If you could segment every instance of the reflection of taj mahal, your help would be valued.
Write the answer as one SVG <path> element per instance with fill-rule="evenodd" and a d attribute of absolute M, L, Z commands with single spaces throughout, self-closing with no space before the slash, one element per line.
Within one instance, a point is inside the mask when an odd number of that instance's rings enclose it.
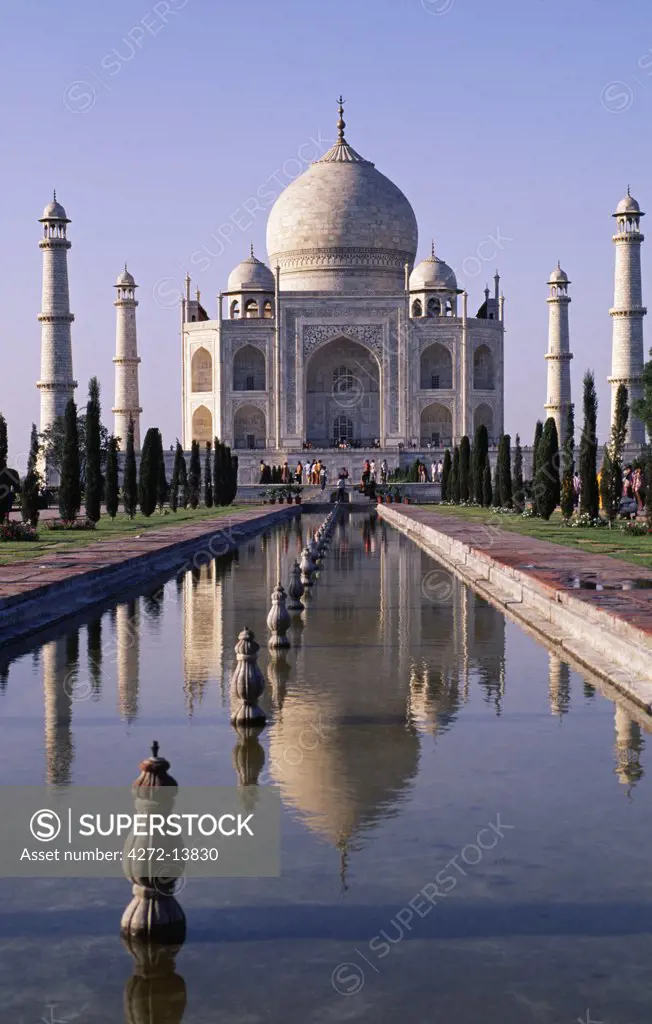
<path fill-rule="evenodd" d="M 454 271 L 434 252 L 415 267 L 418 233 L 414 211 L 401 191 L 346 142 L 341 105 L 337 142 L 282 193 L 271 210 L 266 231 L 271 270 L 252 253 L 231 272 L 226 291 L 219 296 L 217 320 L 209 319 L 197 296 L 191 299 L 189 279 L 183 304 L 183 443 L 186 450 L 194 439 L 204 442 L 217 436 L 244 452 L 278 451 L 300 450 L 305 440 L 322 449 L 344 440 L 396 451 L 400 445 L 449 445 L 484 422 L 492 439 L 503 430 L 503 303 L 496 274 L 493 296 L 487 291 L 476 316 L 467 315 L 467 294 L 459 288 Z"/>

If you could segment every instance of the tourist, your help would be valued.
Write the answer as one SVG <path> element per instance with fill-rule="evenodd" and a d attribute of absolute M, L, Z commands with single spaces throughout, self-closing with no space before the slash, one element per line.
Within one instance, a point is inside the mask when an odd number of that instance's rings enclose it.
<path fill-rule="evenodd" d="M 641 494 L 643 484 L 642 473 L 640 467 L 636 467 L 633 471 L 632 476 L 632 487 L 634 496 L 637 502 L 638 511 L 642 511 L 644 507 L 644 503 Z"/>
<path fill-rule="evenodd" d="M 579 472 L 575 472 L 573 479 L 573 487 L 574 503 L 574 507 L 578 507 L 580 499 L 581 491 L 581 480 Z"/>
<path fill-rule="evenodd" d="M 344 502 L 346 499 L 346 478 L 344 475 L 340 475 L 337 482 L 337 502 Z"/>
<path fill-rule="evenodd" d="M 285 461 L 282 466 L 281 479 L 281 483 L 286 484 L 290 484 L 290 473 L 289 466 L 287 461 Z"/>
<path fill-rule="evenodd" d="M 383 458 L 381 465 L 381 484 L 386 484 L 388 479 L 389 473 L 387 460 Z"/>
<path fill-rule="evenodd" d="M 265 460 L 261 460 L 260 465 L 260 472 L 259 483 L 266 483 L 266 465 L 264 461 Z"/>
<path fill-rule="evenodd" d="M 322 463 L 320 470 L 320 480 L 321 490 L 324 491 L 327 483 L 327 479 L 328 475 L 325 467 Z"/>
<path fill-rule="evenodd" d="M 363 464 L 363 469 L 361 478 L 362 488 L 366 492 L 370 477 L 370 465 L 369 460 L 365 460 Z"/>
<path fill-rule="evenodd" d="M 370 463 L 370 482 L 375 484 L 376 480 L 376 463 L 373 458 Z"/>
<path fill-rule="evenodd" d="M 435 483 L 437 480 L 437 463 L 433 460 L 431 467 L 431 482 Z"/>
<path fill-rule="evenodd" d="M 437 482 L 441 482 L 443 471 L 443 463 L 440 457 L 437 464 Z"/>

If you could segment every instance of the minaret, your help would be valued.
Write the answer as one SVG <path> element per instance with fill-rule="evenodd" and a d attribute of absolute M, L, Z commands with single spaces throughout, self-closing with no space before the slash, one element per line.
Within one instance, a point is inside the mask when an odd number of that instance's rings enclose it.
<path fill-rule="evenodd" d="M 39 221 L 43 226 L 43 237 L 39 243 L 43 256 L 42 309 L 37 318 L 41 324 L 41 374 L 37 386 L 40 392 L 40 429 L 42 433 L 56 418 L 64 416 L 67 403 L 73 396 L 77 383 L 73 378 L 71 336 L 71 325 L 75 316 L 70 312 L 67 257 L 71 244 L 67 237 L 67 226 L 70 222 L 63 207 L 56 201 L 56 191 L 52 202 L 47 205 Z"/>
<path fill-rule="evenodd" d="M 549 307 L 549 330 L 547 359 L 547 400 L 545 406 L 546 416 L 555 418 L 560 448 L 563 446 L 566 436 L 568 412 L 571 402 L 570 361 L 572 357 L 570 350 L 569 325 L 569 305 L 571 300 L 568 294 L 569 279 L 558 263 L 550 276 L 549 282 L 550 292 L 547 302 Z"/>
<path fill-rule="evenodd" d="M 135 297 L 136 284 L 125 263 L 124 271 L 119 275 L 115 285 L 117 293 L 114 305 L 117 311 L 116 318 L 116 354 L 113 360 L 115 367 L 115 404 L 113 408 L 114 418 L 114 434 L 120 438 L 121 450 L 125 451 L 129 421 L 132 417 L 134 424 L 134 446 L 136 451 L 140 451 L 140 414 L 142 410 L 139 405 L 138 365 L 140 361 L 137 352 L 136 309 L 138 302 Z"/>
<path fill-rule="evenodd" d="M 613 321 L 612 369 L 610 380 L 611 388 L 611 421 L 613 422 L 617 389 L 621 382 L 627 387 L 630 412 L 628 421 L 626 443 L 630 445 L 642 446 L 645 442 L 645 431 L 643 422 L 631 414 L 632 403 L 643 396 L 641 377 L 644 363 L 643 318 L 647 311 L 642 303 L 641 260 L 641 245 L 645 237 L 640 231 L 640 218 L 644 215 L 637 201 L 631 196 L 629 186 L 626 197 L 619 203 L 614 217 L 617 224 L 617 233 L 612 237 L 616 247 L 614 307 L 609 311 Z"/>

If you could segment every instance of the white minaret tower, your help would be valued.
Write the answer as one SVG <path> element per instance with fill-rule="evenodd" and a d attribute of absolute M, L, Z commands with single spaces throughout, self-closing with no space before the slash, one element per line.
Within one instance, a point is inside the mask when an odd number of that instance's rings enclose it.
<path fill-rule="evenodd" d="M 550 293 L 547 301 L 549 308 L 549 328 L 547 360 L 547 400 L 545 406 L 546 416 L 555 418 L 560 448 L 565 442 L 568 413 L 571 401 L 570 361 L 572 357 L 570 350 L 569 319 L 569 306 L 571 299 L 568 293 L 569 279 L 558 263 L 549 278 Z"/>
<path fill-rule="evenodd" d="M 139 404 L 138 365 L 140 361 L 137 351 L 136 309 L 138 303 L 135 297 L 136 284 L 126 265 L 116 282 L 117 295 L 114 304 L 117 310 L 116 319 L 116 354 L 113 360 L 115 367 L 115 404 L 113 408 L 114 418 L 114 434 L 121 439 L 121 450 L 125 451 L 130 417 L 134 420 L 134 448 L 140 451 L 140 414 L 142 410 Z"/>
<path fill-rule="evenodd" d="M 73 397 L 77 383 L 73 378 L 71 336 L 71 324 L 75 317 L 70 311 L 67 257 L 71 244 L 67 237 L 67 226 L 70 222 L 63 207 L 56 201 L 56 191 L 52 202 L 47 205 L 39 221 L 44 227 L 43 239 L 38 243 L 43 255 L 42 309 L 38 316 L 41 327 L 41 374 L 37 386 L 40 392 L 40 428 L 41 432 L 51 425 L 56 418 L 64 415 L 67 402 Z"/>
<path fill-rule="evenodd" d="M 627 429 L 627 444 L 639 447 L 645 443 L 645 431 L 643 422 L 631 414 L 632 402 L 643 396 L 641 377 L 644 364 L 643 318 L 647 311 L 642 304 L 641 260 L 641 245 L 645 237 L 640 231 L 640 219 L 643 215 L 638 203 L 631 195 L 628 186 L 627 195 L 618 205 L 614 216 L 617 224 L 617 233 L 612 237 L 616 247 L 614 305 L 610 312 L 613 322 L 612 371 L 609 381 L 611 385 L 611 419 L 613 423 L 616 395 L 619 384 L 623 383 L 627 387 L 630 410 Z"/>

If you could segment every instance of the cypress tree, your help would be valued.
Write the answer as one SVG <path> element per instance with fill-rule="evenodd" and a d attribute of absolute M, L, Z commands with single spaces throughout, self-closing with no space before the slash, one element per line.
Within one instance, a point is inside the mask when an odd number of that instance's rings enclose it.
<path fill-rule="evenodd" d="M 102 481 L 101 464 L 101 421 L 100 390 L 99 383 L 96 377 L 92 377 L 89 382 L 89 396 L 86 411 L 85 436 L 85 504 L 87 517 L 96 523 L 100 518 L 101 510 Z"/>
<path fill-rule="evenodd" d="M 7 424 L 4 416 L 0 413 L 0 523 L 4 522 L 7 517 L 11 507 L 12 499 L 12 489 L 10 485 L 8 473 L 6 473 L 7 467 L 8 447 Z"/>
<path fill-rule="evenodd" d="M 562 449 L 562 475 L 560 500 L 562 516 L 566 519 L 570 519 L 574 509 L 574 473 L 575 469 L 574 454 L 574 406 L 569 404 L 565 429 L 565 440 Z"/>
<path fill-rule="evenodd" d="M 231 454 L 230 448 L 226 448 L 229 453 L 230 467 L 229 481 L 230 485 L 227 504 L 231 504 L 234 502 L 237 495 L 238 485 L 238 474 L 239 460 L 237 455 Z"/>
<path fill-rule="evenodd" d="M 475 501 L 478 505 L 482 505 L 484 500 L 483 492 L 484 472 L 484 468 L 487 461 L 489 444 L 488 433 L 486 425 L 481 424 L 476 427 L 473 446 L 473 483 L 474 491 L 473 496 Z"/>
<path fill-rule="evenodd" d="M 214 466 L 213 477 L 213 501 L 216 506 L 222 506 L 226 504 L 227 491 L 225 485 L 225 445 L 215 437 L 214 457 L 213 466 Z"/>
<path fill-rule="evenodd" d="M 520 436 L 516 434 L 515 441 L 513 471 L 513 499 L 514 507 L 520 512 L 524 511 L 525 499 L 523 481 L 523 465 L 522 450 L 520 442 Z"/>
<path fill-rule="evenodd" d="M 532 505 L 534 513 L 538 515 L 538 510 L 536 484 L 538 448 L 540 443 L 543 431 L 543 422 L 537 419 L 534 435 L 532 457 Z"/>
<path fill-rule="evenodd" d="M 535 483 L 537 498 L 538 514 L 548 521 L 560 501 L 559 453 L 558 438 L 556 423 L 553 417 L 549 417 L 544 424 L 542 436 L 538 446 L 537 459 L 537 472 Z"/>
<path fill-rule="evenodd" d="M 443 461 L 441 483 L 441 501 L 448 501 L 449 499 L 448 495 L 450 478 L 452 463 L 450 450 L 446 448 Z"/>
<path fill-rule="evenodd" d="M 492 492 L 493 492 L 493 507 L 501 507 L 500 480 L 500 444 L 496 456 L 496 460 L 494 468 Z"/>
<path fill-rule="evenodd" d="M 117 513 L 118 507 L 119 489 L 118 482 L 118 460 L 117 456 L 118 448 L 118 442 L 115 436 L 111 435 L 108 440 L 106 475 L 106 510 L 109 516 L 114 519 Z"/>
<path fill-rule="evenodd" d="M 157 500 L 157 489 L 159 470 L 159 432 L 157 428 L 152 427 L 147 430 L 141 452 L 138 485 L 138 495 L 141 512 L 148 518 L 155 511 Z"/>
<path fill-rule="evenodd" d="M 511 439 L 509 434 L 502 434 L 499 443 L 499 481 L 501 502 L 501 506 L 505 508 L 513 508 L 511 464 Z"/>
<path fill-rule="evenodd" d="M 31 424 L 30 449 L 28 459 L 26 475 L 23 481 L 21 491 L 21 504 L 22 518 L 24 522 L 29 522 L 33 527 L 37 527 L 39 516 L 39 491 L 41 480 L 38 470 L 38 461 L 40 448 L 38 431 L 35 424 Z"/>
<path fill-rule="evenodd" d="M 610 441 L 605 447 L 605 452 L 600 484 L 603 508 L 611 525 L 619 513 L 623 482 L 622 465 L 623 452 L 626 440 L 627 426 L 629 411 L 627 387 L 621 383 L 617 390 Z"/>
<path fill-rule="evenodd" d="M 165 464 L 162 436 L 159 430 L 157 433 L 157 469 L 156 502 L 161 512 L 168 498 L 169 488 L 166 477 Z"/>
<path fill-rule="evenodd" d="M 126 514 L 132 518 L 136 514 L 138 499 L 137 474 L 134 444 L 134 419 L 130 417 L 128 428 L 123 475 L 123 506 Z"/>
<path fill-rule="evenodd" d="M 193 441 L 191 447 L 191 454 L 188 478 L 189 502 L 192 509 L 196 509 L 199 503 L 201 488 L 201 477 L 200 450 L 198 441 Z"/>
<path fill-rule="evenodd" d="M 597 482 L 597 399 L 594 378 L 592 371 L 587 371 L 583 380 L 583 402 L 584 420 L 580 442 L 579 462 L 580 484 L 580 511 L 589 515 L 591 519 L 597 519 L 599 510 L 599 500 Z"/>
<path fill-rule="evenodd" d="M 176 513 L 179 503 L 179 491 L 181 472 L 181 463 L 184 459 L 182 447 L 177 438 L 176 444 L 172 475 L 170 485 L 170 496 L 169 501 L 171 510 Z"/>
<path fill-rule="evenodd" d="M 459 504 L 460 498 L 460 481 L 459 477 L 460 457 L 459 446 L 455 444 L 453 452 L 453 460 L 449 484 L 450 501 L 455 504 Z"/>
<path fill-rule="evenodd" d="M 635 416 L 643 421 L 649 439 L 652 441 L 652 359 L 645 363 L 641 377 L 643 388 L 643 398 L 633 401 L 632 406 L 632 411 Z M 652 355 L 652 349 L 650 349 L 650 355 Z M 651 521 L 648 515 L 648 522 Z"/>
<path fill-rule="evenodd" d="M 489 459 L 485 463 L 483 474 L 483 505 L 488 508 L 492 506 L 493 502 L 493 494 L 491 478 L 491 469 Z"/>
<path fill-rule="evenodd" d="M 182 451 L 179 467 L 179 485 L 180 493 L 179 500 L 182 508 L 186 510 L 189 500 L 189 491 L 187 465 L 186 464 L 185 456 Z"/>
<path fill-rule="evenodd" d="M 207 509 L 213 506 L 212 464 L 212 452 L 211 443 L 209 440 L 206 445 L 204 476 L 204 503 Z"/>
<path fill-rule="evenodd" d="M 63 454 L 59 492 L 59 508 L 61 517 L 68 522 L 74 521 L 79 512 L 81 501 L 80 466 L 80 458 L 76 404 L 71 398 L 66 405 L 65 414 L 65 429 Z"/>
<path fill-rule="evenodd" d="M 466 434 L 461 438 L 460 445 L 459 477 L 460 501 L 468 501 L 470 497 L 470 470 L 471 452 L 469 439 Z"/>

